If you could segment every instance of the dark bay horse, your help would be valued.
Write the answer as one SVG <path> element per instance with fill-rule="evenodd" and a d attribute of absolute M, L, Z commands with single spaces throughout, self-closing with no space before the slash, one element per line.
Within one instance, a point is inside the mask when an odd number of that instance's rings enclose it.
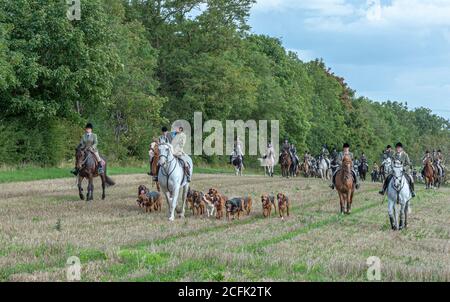
<path fill-rule="evenodd" d="M 78 177 L 78 185 L 79 195 L 80 199 L 84 200 L 83 188 L 82 187 L 82 182 L 84 178 L 88 179 L 88 183 L 86 200 L 89 201 L 93 200 L 93 194 L 94 188 L 93 179 L 100 176 L 102 184 L 102 200 L 104 200 L 106 196 L 105 193 L 105 189 L 106 185 L 111 186 L 115 184 L 113 180 L 105 174 L 107 170 L 106 161 L 103 167 L 103 173 L 99 174 L 98 171 L 98 164 L 97 160 L 95 156 L 91 151 L 82 149 L 79 146 L 76 150 L 76 166 L 79 170 Z"/>
<path fill-rule="evenodd" d="M 369 167 L 368 166 L 367 162 L 363 161 L 359 164 L 358 170 L 362 181 L 366 181 L 366 176 L 368 172 Z"/>
<path fill-rule="evenodd" d="M 352 170 L 353 165 L 352 161 L 349 156 L 345 155 L 343 159 L 341 169 L 337 172 L 335 182 L 336 180 L 336 189 L 338 192 L 340 200 L 340 208 L 341 214 L 351 214 L 351 209 L 355 188 Z"/>
<path fill-rule="evenodd" d="M 290 154 L 287 150 L 283 150 L 282 155 L 281 153 L 280 160 L 282 173 L 282 177 L 286 177 L 289 178 L 290 176 L 292 162 Z"/>

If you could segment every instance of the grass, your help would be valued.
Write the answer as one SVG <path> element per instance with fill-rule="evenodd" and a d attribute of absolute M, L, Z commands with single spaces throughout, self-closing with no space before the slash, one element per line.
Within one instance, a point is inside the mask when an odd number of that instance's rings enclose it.
<path fill-rule="evenodd" d="M 408 230 L 394 233 L 390 230 L 387 215 L 387 204 L 377 194 L 380 185 L 366 183 L 356 195 L 352 215 L 340 216 L 337 194 L 327 188 L 327 183 L 318 180 L 298 178 L 289 180 L 256 176 L 237 177 L 227 174 L 196 173 L 193 179 L 192 188 L 205 191 L 210 187 L 216 187 L 229 196 L 252 195 L 254 208 L 250 216 L 231 222 L 189 216 L 169 224 L 166 217 L 167 204 L 163 203 L 163 213 L 145 214 L 135 203 L 137 185 L 149 183 L 148 175 L 140 174 L 114 176 L 117 186 L 108 188 L 106 201 L 99 200 L 97 180 L 95 200 L 92 204 L 78 200 L 72 179 L 32 181 L 24 188 L 22 183 L 6 183 L 0 185 L 0 281 L 65 281 L 65 261 L 72 255 L 81 259 L 83 281 L 355 281 L 366 281 L 366 259 L 371 256 L 378 256 L 382 261 L 382 281 L 450 281 L 449 236 L 450 232 L 448 188 L 426 191 L 418 185 L 418 197 L 413 200 Z M 291 215 L 282 222 L 276 215 L 269 219 L 262 218 L 259 196 L 265 192 L 283 192 L 288 194 L 292 202 Z"/>
<path fill-rule="evenodd" d="M 72 168 L 68 167 L 62 168 L 23 167 L 25 168 L 13 168 L 0 170 L 0 183 L 5 183 L 20 182 L 41 180 L 50 179 L 73 178 L 73 176 L 70 172 Z M 146 174 L 148 172 L 148 168 L 144 167 L 124 167 L 112 166 L 108 168 L 108 175 Z M 228 167 L 218 168 L 196 167 L 193 173 L 212 174 L 229 174 L 234 173 L 233 169 Z M 251 169 L 249 173 L 256 173 L 256 169 Z"/>

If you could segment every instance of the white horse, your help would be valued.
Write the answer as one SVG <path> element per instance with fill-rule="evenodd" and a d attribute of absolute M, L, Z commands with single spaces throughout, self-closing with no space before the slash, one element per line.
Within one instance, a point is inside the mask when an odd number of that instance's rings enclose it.
<path fill-rule="evenodd" d="M 330 161 L 323 156 L 320 156 L 318 160 L 318 172 L 319 176 L 323 179 L 329 180 L 330 178 L 331 169 L 331 165 Z"/>
<path fill-rule="evenodd" d="M 274 175 L 275 157 L 275 153 L 273 148 L 268 148 L 264 157 L 259 159 L 261 166 L 264 166 L 265 176 L 273 177 Z"/>
<path fill-rule="evenodd" d="M 179 193 L 181 188 L 183 188 L 181 209 L 177 210 L 180 218 L 184 218 L 185 214 L 185 207 L 189 185 L 187 181 L 182 163 L 180 163 L 179 159 L 174 156 L 172 144 L 158 144 L 159 154 L 159 163 L 160 167 L 158 175 L 158 179 L 163 193 L 166 198 L 169 210 L 169 221 L 174 221 L 175 217 L 175 211 L 177 208 Z M 190 175 L 192 175 L 193 167 L 192 158 L 185 156 L 190 168 Z"/>
<path fill-rule="evenodd" d="M 405 175 L 404 168 L 401 162 L 395 161 L 392 167 L 392 178 L 387 188 L 388 204 L 388 211 L 392 230 L 401 230 L 407 227 L 407 219 L 409 207 L 409 203 L 412 197 L 408 181 Z M 400 222 L 397 221 L 400 219 Z"/>

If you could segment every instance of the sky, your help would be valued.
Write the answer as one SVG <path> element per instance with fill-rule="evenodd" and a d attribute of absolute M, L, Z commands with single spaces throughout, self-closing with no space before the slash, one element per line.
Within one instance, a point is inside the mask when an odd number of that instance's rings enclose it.
<path fill-rule="evenodd" d="M 400 101 L 408 104 L 409 108 L 424 107 L 432 109 L 435 114 L 450 119 L 450 0 L 258 0 L 251 12 L 249 22 L 254 33 L 268 35 L 280 38 L 287 49 L 297 52 L 300 58 L 306 62 L 320 57 L 338 75 L 344 77 L 352 89 L 356 90 L 358 96 L 365 96 L 375 101 Z"/>

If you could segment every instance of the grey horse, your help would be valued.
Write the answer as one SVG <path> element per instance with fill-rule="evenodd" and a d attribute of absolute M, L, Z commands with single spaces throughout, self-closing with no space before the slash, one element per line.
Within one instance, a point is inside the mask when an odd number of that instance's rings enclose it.
<path fill-rule="evenodd" d="M 392 173 L 393 177 L 389 184 L 387 189 L 388 203 L 388 211 L 392 230 L 401 230 L 407 227 L 407 221 L 409 209 L 409 204 L 412 197 L 408 182 L 405 174 L 403 165 L 399 162 L 395 161 L 392 168 Z M 400 222 L 398 224 L 398 218 L 400 218 Z M 398 208 L 397 205 L 401 205 Z"/>
<path fill-rule="evenodd" d="M 166 198 L 169 210 L 169 221 L 175 221 L 175 209 L 179 214 L 180 219 L 185 217 L 185 208 L 188 190 L 189 190 L 189 183 L 186 178 L 183 165 L 178 158 L 174 156 L 172 145 L 163 143 L 165 144 L 159 144 L 158 148 L 160 153 L 159 158 L 159 163 L 160 167 L 158 177 L 162 192 Z M 193 163 L 191 158 L 187 155 L 182 158 L 188 163 L 190 171 L 190 175 L 192 175 L 193 169 Z M 181 187 L 183 188 L 181 209 L 177 209 L 179 195 Z"/>

